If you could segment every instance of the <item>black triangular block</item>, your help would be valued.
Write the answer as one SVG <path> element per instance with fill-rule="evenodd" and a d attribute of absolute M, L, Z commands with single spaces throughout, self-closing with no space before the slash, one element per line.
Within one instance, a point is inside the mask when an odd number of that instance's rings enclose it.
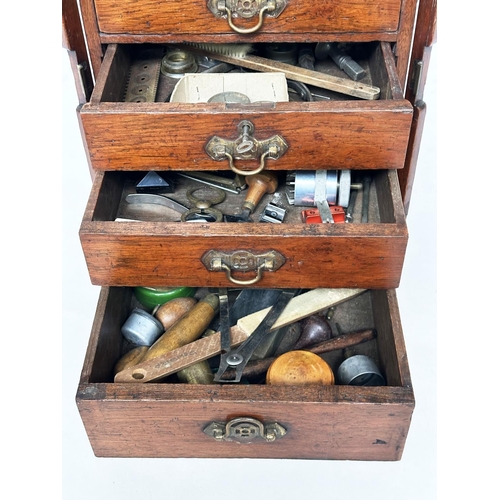
<path fill-rule="evenodd" d="M 172 180 L 167 176 L 163 173 L 159 173 L 154 171 L 149 171 L 136 185 L 136 189 L 137 193 L 174 193 L 174 184 Z"/>

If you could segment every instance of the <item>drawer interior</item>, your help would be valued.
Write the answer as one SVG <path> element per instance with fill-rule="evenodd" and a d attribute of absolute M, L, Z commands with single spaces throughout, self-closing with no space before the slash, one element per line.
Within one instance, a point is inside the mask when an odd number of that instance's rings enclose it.
<path fill-rule="evenodd" d="M 147 172 L 105 172 L 103 179 L 91 217 L 92 221 L 119 221 L 123 223 L 142 221 L 146 222 L 181 223 L 181 212 L 168 206 L 154 203 L 154 197 L 144 203 L 131 203 L 126 200 L 137 201 L 128 196 L 138 193 L 138 187 L 148 174 Z M 354 199 L 352 214 L 352 224 L 396 224 L 404 221 L 393 178 L 396 174 L 392 171 L 382 170 L 378 171 L 351 171 L 351 181 L 350 200 Z M 207 185 L 205 180 L 185 176 L 190 173 L 176 172 L 162 173 L 162 179 L 166 180 L 174 191 L 155 196 L 159 203 L 165 197 L 178 203 L 184 207 L 200 214 L 202 210 L 196 210 L 192 199 L 187 197 L 190 190 L 197 200 L 217 201 L 219 195 L 224 196 L 224 200 L 210 207 L 219 210 L 225 216 L 229 216 L 225 223 L 235 223 L 231 216 L 241 217 L 243 204 L 251 188 L 246 183 L 245 179 L 229 171 L 219 171 L 214 173 L 216 182 L 220 181 L 229 185 L 237 186 L 236 191 L 243 186 L 242 190 L 238 192 L 224 191 L 214 185 Z M 256 222 L 268 221 L 288 225 L 304 225 L 303 211 L 318 210 L 310 198 L 301 197 L 301 201 L 304 205 L 295 205 L 295 199 L 290 199 L 290 173 L 282 171 L 274 172 L 278 182 L 276 190 L 272 193 L 265 193 L 260 200 L 246 225 Z M 207 219 L 199 219 L 195 214 L 187 220 L 191 222 L 216 222 L 207 212 Z M 280 209 L 279 216 L 265 218 L 274 208 Z M 334 223 L 330 229 L 334 232 L 342 225 Z M 321 222 L 319 216 L 311 216 L 310 221 Z M 314 172 L 299 179 L 313 178 Z M 342 207 L 345 214 L 349 212 L 348 207 Z"/>
<path fill-rule="evenodd" d="M 284 458 L 354 460 L 400 460 L 415 404 L 397 304 L 395 290 L 365 291 L 356 298 L 340 304 L 330 312 L 334 331 L 348 333 L 356 329 L 375 328 L 376 338 L 351 349 L 351 353 L 339 352 L 322 356 L 335 372 L 343 356 L 359 353 L 369 355 L 377 364 L 387 383 L 379 386 L 327 385 L 272 385 L 256 382 L 213 384 L 208 385 L 179 383 L 175 374 L 156 383 L 113 383 L 114 365 L 130 347 L 124 340 L 120 330 L 136 303 L 131 287 L 103 287 L 101 292 L 76 399 L 83 422 L 95 455 L 109 457 Z M 286 432 L 284 436 L 270 443 L 260 438 L 244 445 L 233 440 L 215 440 L 209 429 L 242 420 L 255 419 L 264 425 L 279 424 Z M 205 290 L 200 288 L 197 293 L 203 294 Z M 215 357 L 211 364 L 218 364 Z"/>
<path fill-rule="evenodd" d="M 375 339 L 341 350 L 320 354 L 336 375 L 339 365 L 349 356 L 360 354 L 370 357 L 377 365 L 386 382 L 381 388 L 346 386 L 352 397 L 368 394 L 372 391 L 390 397 L 392 387 L 407 387 L 411 384 L 408 367 L 404 356 L 404 343 L 401 336 L 399 316 L 392 292 L 369 290 L 331 308 L 319 312 L 330 324 L 333 337 L 370 329 L 374 329 Z M 81 382 L 87 384 L 113 383 L 115 366 L 118 360 L 135 346 L 125 339 L 121 332 L 121 328 L 134 308 L 138 307 L 152 314 L 155 312 L 139 303 L 132 288 L 124 287 L 103 288 L 103 300 L 97 315 L 82 376 Z M 131 396 L 138 387 L 151 386 L 163 387 L 167 392 L 172 385 L 180 386 L 176 390 L 184 391 L 187 396 L 193 384 L 180 384 L 177 375 L 173 374 L 158 382 L 151 384 L 130 383 L 122 387 Z M 287 351 L 292 339 L 297 339 L 297 334 L 300 329 L 298 321 L 280 330 L 273 354 L 277 355 Z M 251 399 L 253 385 L 262 386 L 265 382 L 262 377 L 255 377 L 238 384 L 223 384 L 224 389 L 242 391 Z M 284 387 L 281 388 L 281 396 L 293 400 L 296 387 Z M 196 290 L 195 298 L 200 299 L 210 292 L 218 290 L 201 287 Z M 228 289 L 229 303 L 231 307 L 241 288 Z M 220 319 L 216 314 L 207 330 L 219 331 Z M 217 371 L 220 356 L 216 355 L 208 360 L 213 372 Z M 337 396 L 338 383 L 328 387 L 333 397 Z M 271 393 L 276 390 L 276 386 L 266 386 Z M 299 293 L 308 291 L 303 289 Z"/>
<path fill-rule="evenodd" d="M 196 48 L 186 45 L 119 44 L 111 46 L 105 57 L 104 70 L 100 73 L 91 102 L 121 102 L 125 104 L 144 103 L 144 94 L 136 93 L 137 98 L 135 102 L 133 95 L 127 96 L 127 88 L 142 82 L 135 80 L 135 73 L 131 76 L 132 69 L 144 62 L 150 66 L 178 49 L 182 50 L 183 57 L 178 56 L 164 71 L 157 72 L 158 76 L 156 94 L 146 102 L 168 103 L 174 88 L 183 74 L 181 68 L 187 68 L 186 73 L 227 73 L 232 74 L 255 73 L 255 70 L 234 64 L 217 65 L 216 57 L 207 57 L 196 52 Z M 391 100 L 404 98 L 398 81 L 395 77 L 393 62 L 388 44 L 382 44 L 378 42 L 367 42 L 363 43 L 344 43 L 342 50 L 365 70 L 365 76 L 356 83 L 360 85 L 374 86 L 380 89 L 379 100 Z M 299 68 L 297 51 L 307 49 L 313 54 L 317 44 L 279 43 L 281 44 L 254 44 L 251 54 L 271 60 L 280 60 Z M 303 93 L 289 79 L 288 84 L 289 101 L 296 102 L 320 102 L 324 105 L 337 101 L 362 100 L 362 98 L 321 88 L 313 85 L 308 86 L 311 94 Z M 316 59 L 314 68 L 317 72 L 348 80 L 349 77 L 329 56 L 323 59 Z M 265 104 L 254 103 L 240 104 L 230 103 L 231 107 L 253 108 L 270 105 L 267 101 Z M 228 105 L 220 102 L 206 103 L 199 103 L 204 106 L 208 105 L 214 110 Z M 275 103 L 286 110 L 287 103 Z M 193 58 L 193 65 L 188 64 L 188 56 Z"/>

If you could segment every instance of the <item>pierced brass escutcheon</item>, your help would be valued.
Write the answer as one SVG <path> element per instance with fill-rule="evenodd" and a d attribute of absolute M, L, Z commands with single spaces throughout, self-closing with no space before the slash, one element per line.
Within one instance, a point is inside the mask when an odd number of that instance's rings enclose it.
<path fill-rule="evenodd" d="M 218 18 L 226 18 L 231 29 L 238 33 L 243 34 L 253 33 L 261 28 L 264 19 L 264 15 L 275 18 L 281 14 L 287 5 L 287 0 L 208 0 L 207 5 L 208 9 Z M 258 15 L 257 24 L 250 28 L 241 28 L 235 25 L 232 18 L 236 18 L 240 17 L 245 19 L 249 19 Z"/>
<path fill-rule="evenodd" d="M 218 441 L 235 441 L 241 443 L 251 443 L 256 439 L 261 438 L 268 442 L 272 442 L 284 436 L 288 432 L 283 426 L 276 422 L 269 424 L 264 424 L 258 420 L 250 417 L 240 417 L 231 420 L 225 424 L 217 422 L 213 422 L 204 428 L 203 432 Z"/>
<path fill-rule="evenodd" d="M 288 149 L 288 145 L 284 139 L 279 135 L 275 135 L 268 139 L 262 140 L 258 140 L 253 136 L 255 129 L 253 123 L 247 120 L 242 120 L 238 125 L 239 136 L 235 139 L 225 139 L 214 135 L 205 146 L 205 150 L 210 157 L 217 161 L 222 161 L 227 159 L 230 167 L 236 174 L 245 176 L 254 175 L 264 170 L 266 158 L 276 160 L 280 158 Z M 260 163 L 256 170 L 241 170 L 234 165 L 234 159 L 239 160 L 245 160 L 260 159 Z"/>
<path fill-rule="evenodd" d="M 215 250 L 210 250 L 203 255 L 201 259 L 206 268 L 210 271 L 224 271 L 229 281 L 238 285 L 251 285 L 257 283 L 262 277 L 263 271 L 275 271 L 281 267 L 285 262 L 285 258 L 278 252 L 273 250 L 260 254 L 255 254 L 246 250 L 239 250 L 227 253 Z M 238 280 L 232 276 L 232 271 L 239 272 L 243 272 L 252 271 L 256 272 L 256 276 L 249 280 Z"/>

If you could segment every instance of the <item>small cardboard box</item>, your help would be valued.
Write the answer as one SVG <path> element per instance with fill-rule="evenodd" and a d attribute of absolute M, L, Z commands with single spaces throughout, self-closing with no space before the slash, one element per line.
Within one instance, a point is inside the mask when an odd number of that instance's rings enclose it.
<path fill-rule="evenodd" d="M 242 74 L 236 73 L 205 73 L 187 74 L 180 79 L 173 90 L 170 102 L 198 103 L 207 102 L 212 97 L 223 92 L 237 92 L 247 95 L 251 103 L 262 101 L 285 102 L 289 101 L 286 79 L 284 73 L 246 73 Z"/>

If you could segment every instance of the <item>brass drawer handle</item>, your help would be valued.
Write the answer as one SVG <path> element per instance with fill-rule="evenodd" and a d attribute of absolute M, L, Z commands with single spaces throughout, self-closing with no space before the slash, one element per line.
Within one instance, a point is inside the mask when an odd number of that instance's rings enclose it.
<path fill-rule="evenodd" d="M 226 273 L 228 280 L 237 285 L 244 286 L 252 285 L 258 282 L 262 278 L 262 274 L 266 263 L 262 263 L 257 270 L 257 275 L 253 279 L 245 280 L 239 280 L 233 277 L 231 274 L 232 271 L 230 267 L 223 263 L 221 263 L 221 267 Z"/>
<path fill-rule="evenodd" d="M 261 438 L 268 442 L 272 442 L 286 435 L 287 431 L 282 425 L 276 422 L 269 424 L 264 424 L 258 420 L 250 417 L 240 417 L 231 420 L 225 424 L 217 422 L 213 422 L 204 428 L 203 432 L 217 441 L 235 441 L 241 443 L 251 443 L 256 439 Z"/>
<path fill-rule="evenodd" d="M 245 176 L 252 175 L 259 173 L 264 169 L 265 165 L 265 158 L 272 153 L 268 150 L 263 153 L 260 158 L 260 163 L 258 168 L 254 170 L 250 171 L 241 170 L 234 165 L 234 160 L 232 155 L 228 152 L 224 152 L 224 153 L 228 159 L 231 170 L 237 174 Z"/>
<path fill-rule="evenodd" d="M 231 29 L 240 34 L 249 34 L 258 31 L 262 26 L 265 12 L 269 17 L 278 17 L 286 6 L 286 0 L 208 0 L 208 7 L 211 12 L 218 17 L 223 17 L 227 16 L 228 23 Z M 250 28 L 240 28 L 233 23 L 233 15 L 237 17 L 248 19 L 258 15 L 258 21 L 256 25 Z"/>
<path fill-rule="evenodd" d="M 227 13 L 227 17 L 228 23 L 231 28 L 238 33 L 243 34 L 247 34 L 252 33 L 258 30 L 262 26 L 263 22 L 263 16 L 266 11 L 270 11 L 274 10 L 274 6 L 270 3 L 271 4 L 266 5 L 260 9 L 259 14 L 258 24 L 251 28 L 246 29 L 240 28 L 235 25 L 232 20 L 232 12 L 224 4 L 223 8 Z"/>
<path fill-rule="evenodd" d="M 280 268 L 285 262 L 285 258 L 278 252 L 273 250 L 262 254 L 256 254 L 246 250 L 240 250 L 232 252 L 224 252 L 216 250 L 211 250 L 202 256 L 202 262 L 209 271 L 224 271 L 229 281 L 237 285 L 247 286 L 257 283 L 262 277 L 264 271 L 274 271 Z M 241 272 L 252 271 L 256 272 L 256 276 L 248 280 L 238 280 L 231 274 L 235 271 Z"/>
<path fill-rule="evenodd" d="M 268 139 L 258 140 L 253 136 L 255 128 L 252 122 L 243 119 L 237 126 L 239 134 L 236 139 L 225 139 L 214 135 L 205 146 L 205 150 L 212 159 L 219 161 L 228 160 L 231 170 L 237 174 L 245 176 L 254 175 L 264 170 L 266 158 L 277 160 L 287 151 L 288 145 L 284 139 L 278 135 L 274 135 Z M 234 160 L 252 160 L 260 158 L 259 166 L 253 170 L 242 170 L 234 165 Z"/>

